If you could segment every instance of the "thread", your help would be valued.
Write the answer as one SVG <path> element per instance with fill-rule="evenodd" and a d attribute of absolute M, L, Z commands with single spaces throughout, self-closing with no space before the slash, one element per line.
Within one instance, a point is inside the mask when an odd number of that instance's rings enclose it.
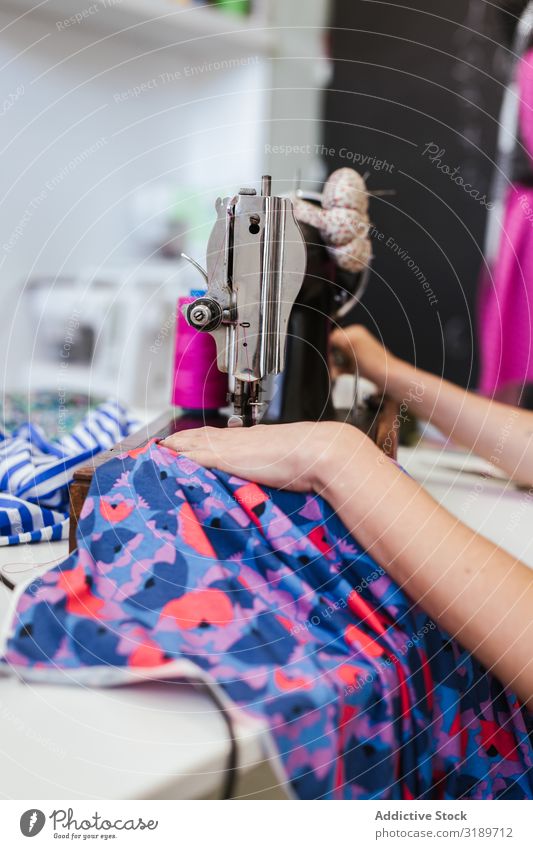
<path fill-rule="evenodd" d="M 188 411 L 216 410 L 226 404 L 228 388 L 228 376 L 218 370 L 216 346 L 214 339 L 209 333 L 200 332 L 189 326 L 182 311 L 183 306 L 194 301 L 196 297 L 183 297 L 178 299 L 176 323 L 176 334 L 172 399 L 172 404 Z"/>
<path fill-rule="evenodd" d="M 66 555 L 61 557 L 39 563 L 24 564 L 19 561 L 10 562 L 0 567 L 0 583 L 4 585 L 11 591 L 15 590 L 17 585 L 16 581 L 13 581 L 7 576 L 12 575 L 16 578 L 23 574 L 42 569 L 46 566 L 57 566 L 66 559 Z M 42 576 L 39 571 L 34 577 L 36 581 Z M 19 567 L 25 565 L 28 567 L 21 570 Z M 30 578 L 26 577 L 23 581 L 28 582 Z"/>

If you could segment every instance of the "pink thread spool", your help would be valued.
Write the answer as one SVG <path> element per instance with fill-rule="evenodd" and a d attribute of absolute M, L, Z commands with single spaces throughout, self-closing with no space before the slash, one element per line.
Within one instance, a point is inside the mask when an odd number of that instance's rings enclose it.
<path fill-rule="evenodd" d="M 183 306 L 194 301 L 196 297 L 183 297 L 178 299 L 176 325 L 176 334 L 172 404 L 188 411 L 216 410 L 225 405 L 227 400 L 228 384 L 227 374 L 220 372 L 217 367 L 216 343 L 209 333 L 200 332 L 189 326 L 182 310 Z"/>

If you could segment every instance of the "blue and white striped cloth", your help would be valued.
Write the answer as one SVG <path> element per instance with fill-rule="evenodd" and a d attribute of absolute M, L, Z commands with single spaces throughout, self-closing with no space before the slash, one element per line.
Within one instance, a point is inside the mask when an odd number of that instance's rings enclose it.
<path fill-rule="evenodd" d="M 95 407 L 69 435 L 49 441 L 39 426 L 28 423 L 17 428 L 10 434 L 0 433 L 0 546 L 48 540 L 59 540 L 68 537 L 68 486 L 76 469 L 97 454 L 111 447 L 138 427 L 138 422 L 131 418 L 121 405 L 111 401 Z"/>

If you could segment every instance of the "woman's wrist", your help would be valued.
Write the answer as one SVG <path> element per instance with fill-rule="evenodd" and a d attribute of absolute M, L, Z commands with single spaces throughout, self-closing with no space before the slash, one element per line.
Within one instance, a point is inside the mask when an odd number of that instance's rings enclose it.
<path fill-rule="evenodd" d="M 378 450 L 368 437 L 360 430 L 349 424 L 331 422 L 319 425 L 322 429 L 318 442 L 313 469 L 313 490 L 319 494 L 326 495 L 329 488 L 341 479 L 346 468 L 353 469 L 356 463 L 367 459 L 371 454 L 375 454 Z"/>
<path fill-rule="evenodd" d="M 403 360 L 394 358 L 389 368 L 385 385 L 385 391 L 390 397 L 399 403 L 405 403 L 409 404 L 413 399 L 412 395 L 419 395 L 423 388 L 420 379 L 420 373 L 414 366 Z"/>

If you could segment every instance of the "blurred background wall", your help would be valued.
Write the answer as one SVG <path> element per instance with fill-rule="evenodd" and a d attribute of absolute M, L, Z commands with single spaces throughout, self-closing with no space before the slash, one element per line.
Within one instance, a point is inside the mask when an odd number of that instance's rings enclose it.
<path fill-rule="evenodd" d="M 4 0 L 0 11 L 1 121 L 0 158 L 0 271 L 4 296 L 0 320 L 0 358 L 4 388 L 68 387 L 122 396 L 124 400 L 156 407 L 168 400 L 175 299 L 200 281 L 178 257 L 183 248 L 202 261 L 216 197 L 257 182 L 264 171 L 273 173 L 275 191 L 290 191 L 297 184 L 317 191 L 328 173 L 345 164 L 368 174 L 375 250 L 374 273 L 368 292 L 353 318 L 378 330 L 397 353 L 414 358 L 422 365 L 468 385 L 475 385 L 475 298 L 481 263 L 486 207 L 480 199 L 489 196 L 499 106 L 506 74 L 508 33 L 492 5 L 482 0 L 409 0 L 408 4 L 378 0 L 309 0 L 304 5 L 273 0 L 231 0 L 208 4 L 153 0 Z M 457 170 L 478 194 L 470 197 L 423 152 L 429 144 L 439 151 L 441 164 Z M 67 343 L 69 368 L 58 368 Z"/>
<path fill-rule="evenodd" d="M 69 387 L 122 396 L 126 401 L 159 406 L 168 400 L 176 298 L 203 282 L 178 256 L 183 248 L 203 262 L 217 195 L 233 194 L 241 185 L 256 184 L 269 163 L 269 147 L 281 134 L 313 143 L 319 135 L 322 80 L 318 76 L 327 11 L 326 0 L 312 0 L 295 18 L 304 28 L 287 25 L 292 13 L 282 2 L 187 3 L 159 0 L 6 0 L 0 11 L 1 120 L 0 177 L 0 263 L 5 307 L 0 316 L 0 355 L 4 389 Z M 292 162 L 279 161 L 275 173 L 278 191 L 293 187 Z M 317 154 L 303 161 L 299 171 L 321 172 Z M 67 339 L 68 369 L 59 361 Z"/>
<path fill-rule="evenodd" d="M 476 299 L 483 258 L 483 241 L 493 171 L 500 105 L 508 68 L 508 45 L 514 19 L 483 0 L 411 0 L 404 2 L 373 0 L 336 1 L 332 10 L 331 47 L 335 71 L 326 96 L 324 139 L 332 154 L 327 156 L 327 170 L 346 164 L 346 151 L 355 152 L 367 173 L 369 188 L 394 192 L 374 199 L 371 216 L 376 228 L 374 273 L 366 298 L 352 317 L 379 331 L 396 353 L 464 385 L 476 386 Z M 426 278 L 438 302 L 431 301 L 422 285 Z M 470 186 L 469 193 L 455 181 L 459 176 Z"/>

